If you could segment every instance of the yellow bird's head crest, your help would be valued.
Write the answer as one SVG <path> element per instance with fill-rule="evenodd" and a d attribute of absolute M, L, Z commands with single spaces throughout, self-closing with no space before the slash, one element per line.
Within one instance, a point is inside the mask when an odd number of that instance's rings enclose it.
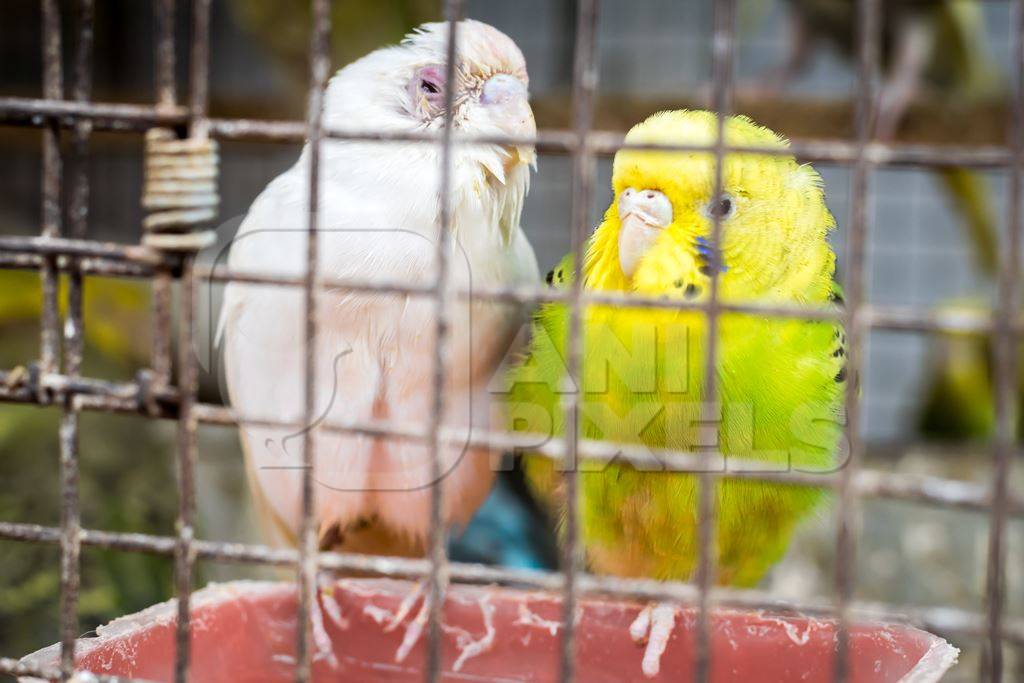
<path fill-rule="evenodd" d="M 726 153 L 721 194 L 714 197 L 715 161 L 714 152 L 623 149 L 615 156 L 612 181 L 614 198 L 590 244 L 585 267 L 588 286 L 598 289 L 630 291 L 698 298 L 706 291 L 712 269 L 719 273 L 723 299 L 772 299 L 786 301 L 825 301 L 835 261 L 825 236 L 836 224 L 825 204 L 822 180 L 814 169 L 786 154 Z M 631 144 L 714 146 L 718 129 L 714 112 L 680 110 L 657 113 L 634 127 L 625 138 Z M 728 118 L 724 126 L 726 145 L 788 149 L 786 139 L 740 115 Z M 710 243 L 713 216 L 721 216 L 720 250 L 713 254 Z"/>

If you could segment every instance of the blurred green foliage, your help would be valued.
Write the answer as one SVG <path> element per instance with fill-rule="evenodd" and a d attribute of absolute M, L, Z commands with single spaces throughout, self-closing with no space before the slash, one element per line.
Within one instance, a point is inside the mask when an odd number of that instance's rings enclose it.
<path fill-rule="evenodd" d="M 176 510 L 173 450 L 174 425 L 133 416 L 85 413 L 80 416 L 80 494 L 82 523 L 86 528 L 165 534 L 173 533 Z M 54 525 L 60 523 L 58 409 L 0 403 L 0 520 Z M 59 551 L 56 545 L 0 541 L 0 650 L 5 654 L 26 653 L 58 641 Z M 149 327 L 149 297 L 147 285 L 130 281 L 87 278 L 85 288 L 85 325 L 87 345 L 83 373 L 98 378 L 127 378 L 146 363 L 149 343 L 143 331 Z M 171 596 L 173 561 L 168 557 L 87 548 L 83 548 L 80 605 L 81 633 L 86 633 L 98 625 L 166 599 Z M 14 368 L 38 357 L 40 300 L 39 278 L 35 273 L 0 271 L 0 368 Z"/>

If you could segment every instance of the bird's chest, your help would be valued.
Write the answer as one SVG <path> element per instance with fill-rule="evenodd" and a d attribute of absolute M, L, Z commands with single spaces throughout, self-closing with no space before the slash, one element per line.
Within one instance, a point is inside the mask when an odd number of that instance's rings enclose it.
<path fill-rule="evenodd" d="M 438 314 L 444 315 L 444 336 L 448 373 L 454 389 L 478 382 L 485 384 L 490 378 L 486 376 L 500 360 L 523 317 L 518 306 L 489 301 L 472 300 L 472 292 L 515 281 L 518 277 L 510 255 L 496 248 L 486 251 L 475 245 L 456 240 L 448 254 L 447 291 L 443 312 L 439 310 L 437 297 L 432 293 L 400 294 L 335 291 L 325 296 L 321 302 L 325 327 L 325 342 L 335 350 L 342 349 L 363 363 L 378 368 L 387 381 L 397 384 L 404 392 L 417 389 L 432 376 L 438 333 Z M 416 236 L 406 236 L 406 241 L 424 243 L 402 250 L 402 258 L 379 259 L 371 277 L 381 281 L 428 289 L 434 284 L 436 275 L 436 249 Z M 375 263 L 372 252 L 366 262 Z"/>
<path fill-rule="evenodd" d="M 583 376 L 585 409 L 595 437 L 672 448 L 692 449 L 709 448 L 747 457 L 772 460 L 790 457 L 783 451 L 805 438 L 819 441 L 819 418 L 833 418 L 838 396 L 833 370 L 829 364 L 831 332 L 827 327 L 724 315 L 717 326 L 714 401 L 706 372 L 708 336 L 702 314 L 607 309 L 587 317 Z"/>

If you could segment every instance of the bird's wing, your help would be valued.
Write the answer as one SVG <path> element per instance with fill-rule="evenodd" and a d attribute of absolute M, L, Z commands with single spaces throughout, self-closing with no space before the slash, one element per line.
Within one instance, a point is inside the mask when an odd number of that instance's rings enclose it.
<path fill-rule="evenodd" d="M 246 475 L 251 502 L 256 518 L 256 523 L 270 544 L 277 547 L 298 547 L 297 538 L 295 533 L 277 513 L 267 500 L 263 488 L 257 480 L 255 467 L 252 460 L 247 439 L 241 437 L 240 442 L 246 465 Z"/>
<path fill-rule="evenodd" d="M 293 406 L 302 406 L 302 292 L 296 288 L 233 282 L 226 287 L 215 337 L 227 399 L 239 415 L 257 419 L 299 420 Z M 231 245 L 227 263 L 231 272 L 256 272 L 270 275 L 299 276 L 304 270 L 304 234 L 301 229 L 304 215 L 301 210 L 304 192 L 302 168 L 297 165 L 271 182 L 253 202 Z M 264 470 L 263 464 L 287 465 L 297 455 L 284 449 L 292 427 L 246 424 L 239 427 L 254 508 L 261 526 L 276 543 L 293 544 L 299 524 L 300 493 L 295 470 Z M 268 487 L 268 480 L 276 480 L 276 485 Z"/>
<path fill-rule="evenodd" d="M 847 356 L 846 335 L 841 323 L 835 322 L 833 337 L 835 342 L 832 347 L 830 357 L 835 367 L 834 379 L 838 384 L 847 381 Z M 845 304 L 843 290 L 840 284 L 833 280 L 830 287 L 829 300 L 837 307 L 842 308 Z"/>
<path fill-rule="evenodd" d="M 574 254 L 570 252 L 564 256 L 555 267 L 546 274 L 545 279 L 547 284 L 559 289 L 570 286 L 573 280 L 574 272 Z"/>
<path fill-rule="evenodd" d="M 561 379 L 564 373 L 564 363 L 562 356 L 567 328 L 565 305 L 558 303 L 548 303 L 540 306 L 535 313 L 528 348 L 509 373 L 509 384 L 511 391 L 507 399 L 507 414 L 511 430 L 520 432 L 555 435 L 561 432 L 561 427 L 554 422 L 559 420 L 561 412 L 558 408 L 558 394 L 552 389 Z M 561 496 L 561 479 L 555 469 L 553 461 L 541 456 L 527 456 L 523 462 L 524 474 L 530 489 L 548 515 L 557 519 Z M 564 289 L 571 284 L 574 273 L 574 254 L 568 253 L 544 276 L 547 284 L 556 289 Z M 529 407 L 521 417 L 516 410 L 519 406 Z M 547 424 L 544 412 L 552 422 Z"/>

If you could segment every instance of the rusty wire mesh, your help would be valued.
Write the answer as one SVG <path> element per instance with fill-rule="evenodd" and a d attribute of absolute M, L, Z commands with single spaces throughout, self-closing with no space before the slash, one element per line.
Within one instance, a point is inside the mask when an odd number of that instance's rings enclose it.
<path fill-rule="evenodd" d="M 72 97 L 65 96 L 58 0 L 43 0 L 43 98 L 0 97 L 0 125 L 41 127 L 43 168 L 41 237 L 0 237 L 0 267 L 38 270 L 41 275 L 43 303 L 39 360 L 26 372 L 0 369 L 0 400 L 52 407 L 60 411 L 61 525 L 56 527 L 0 521 L 0 539 L 55 544 L 60 546 L 60 667 L 40 670 L 0 656 L 0 673 L 62 680 L 73 674 L 82 545 L 174 556 L 178 608 L 175 680 L 186 681 L 189 673 L 190 599 L 196 559 L 294 567 L 299 585 L 299 624 L 306 623 L 319 571 L 357 571 L 384 576 L 427 579 L 432 601 L 427 641 L 426 680 L 439 681 L 441 596 L 443 581 L 524 585 L 563 592 L 562 681 L 574 680 L 574 611 L 581 592 L 689 602 L 699 606 L 695 680 L 706 681 L 710 672 L 709 611 L 715 605 L 794 609 L 839 619 L 835 681 L 847 677 L 849 619 L 860 614 L 909 622 L 947 634 L 984 638 L 981 679 L 999 681 L 1004 673 L 1002 642 L 1024 645 L 1024 623 L 1004 616 L 1007 519 L 1024 517 L 1024 501 L 1008 489 L 1017 411 L 1015 345 L 1023 326 L 1017 314 L 1024 164 L 1024 0 L 1014 0 L 1012 96 L 1008 145 L 989 148 L 884 144 L 871 138 L 880 46 L 881 0 L 857 1 L 858 76 L 855 141 L 795 141 L 790 151 L 726 146 L 722 134 L 731 99 L 737 0 L 714 0 L 712 102 L 720 117 L 714 146 L 641 146 L 680 151 L 703 150 L 716 154 L 716 187 L 722 187 L 722 158 L 727 152 L 792 153 L 799 159 L 852 165 L 845 311 L 718 302 L 717 271 L 713 271 L 710 301 L 697 303 L 582 292 L 579 274 L 598 157 L 625 147 L 620 134 L 591 130 L 598 67 L 595 48 L 598 0 L 579 0 L 575 40 L 572 128 L 539 131 L 535 139 L 453 138 L 449 125 L 440 136 L 326 129 L 322 124 L 323 90 L 329 71 L 330 0 L 311 0 L 313 22 L 308 114 L 306 122 L 211 118 L 207 114 L 210 0 L 193 0 L 188 103 L 180 103 L 175 82 L 174 14 L 186 3 L 154 0 L 157 101 L 151 106 L 91 102 L 93 0 L 77 0 Z M 872 328 L 923 332 L 964 331 L 992 333 L 996 341 L 996 437 L 990 486 L 933 477 L 875 471 L 861 468 L 860 397 L 853 381 L 846 388 L 848 463 L 832 474 L 708 468 L 706 456 L 579 439 L 579 396 L 566 392 L 563 406 L 574 428 L 538 449 L 532 437 L 502 432 L 472 433 L 470 444 L 498 449 L 525 447 L 570 465 L 582 457 L 666 466 L 700 475 L 699 567 L 694 583 L 623 579 L 585 574 L 579 545 L 576 467 L 564 467 L 569 500 L 562 573 L 506 569 L 447 562 L 441 528 L 439 447 L 457 438 L 441 426 L 448 323 L 445 307 L 451 150 L 453 146 L 489 142 L 535 145 L 539 149 L 573 156 L 571 229 L 577 276 L 567 293 L 538 288 L 459 291 L 462 298 L 529 303 L 564 301 L 571 306 L 568 372 L 575 377 L 581 368 L 581 308 L 594 303 L 704 310 L 709 322 L 708 369 L 715 368 L 715 321 L 723 312 L 738 311 L 812 320 L 839 319 L 846 325 L 850 374 L 857 377 L 863 365 L 863 338 Z M 313 521 L 312 438 L 304 439 L 303 522 L 296 551 L 195 538 L 197 425 L 275 424 L 196 400 L 197 366 L 191 345 L 196 281 L 278 284 L 305 289 L 306 344 L 316 334 L 315 299 L 323 287 L 434 298 L 437 314 L 433 410 L 425 430 L 383 423 L 326 423 L 323 429 L 430 443 L 434 476 L 428 556 L 424 559 L 387 558 L 318 551 Z M 72 156 L 84 157 L 92 130 L 137 133 L 166 126 L 191 137 L 311 143 L 307 271 L 301 279 L 196 267 L 194 253 L 85 240 L 89 180 L 79 164 L 71 178 L 69 222 L 62 226 L 62 130 L 70 130 Z M 867 184 L 872 168 L 903 165 L 1007 169 L 1010 175 L 1009 230 L 1000 265 L 997 305 L 987 316 L 867 304 L 864 279 Z M 442 151 L 441 216 L 437 279 L 431 287 L 329 280 L 316 276 L 319 143 L 325 139 L 437 143 Z M 837 490 L 836 601 L 787 602 L 761 591 L 714 587 L 714 481 L 720 477 L 747 478 Z M 858 500 L 866 496 L 986 512 L 990 524 L 985 612 L 863 603 L 853 599 Z M 78 421 L 81 411 L 109 411 L 177 421 L 178 518 L 175 537 L 81 528 L 78 494 Z M 151 279 L 154 295 L 152 366 L 129 383 L 82 376 L 82 277 L 92 274 Z M 445 0 L 449 83 L 455 61 L 460 0 Z M 176 313 L 180 340 L 177 377 L 172 376 L 170 289 L 176 280 L 181 294 Z M 297 629 L 298 680 L 310 679 L 310 653 L 305 628 Z M 306 355 L 305 424 L 312 423 L 315 374 L 311 347 Z M 58 276 L 68 275 L 66 316 L 59 313 Z M 715 217 L 711 244 L 720 238 L 720 217 Z"/>

